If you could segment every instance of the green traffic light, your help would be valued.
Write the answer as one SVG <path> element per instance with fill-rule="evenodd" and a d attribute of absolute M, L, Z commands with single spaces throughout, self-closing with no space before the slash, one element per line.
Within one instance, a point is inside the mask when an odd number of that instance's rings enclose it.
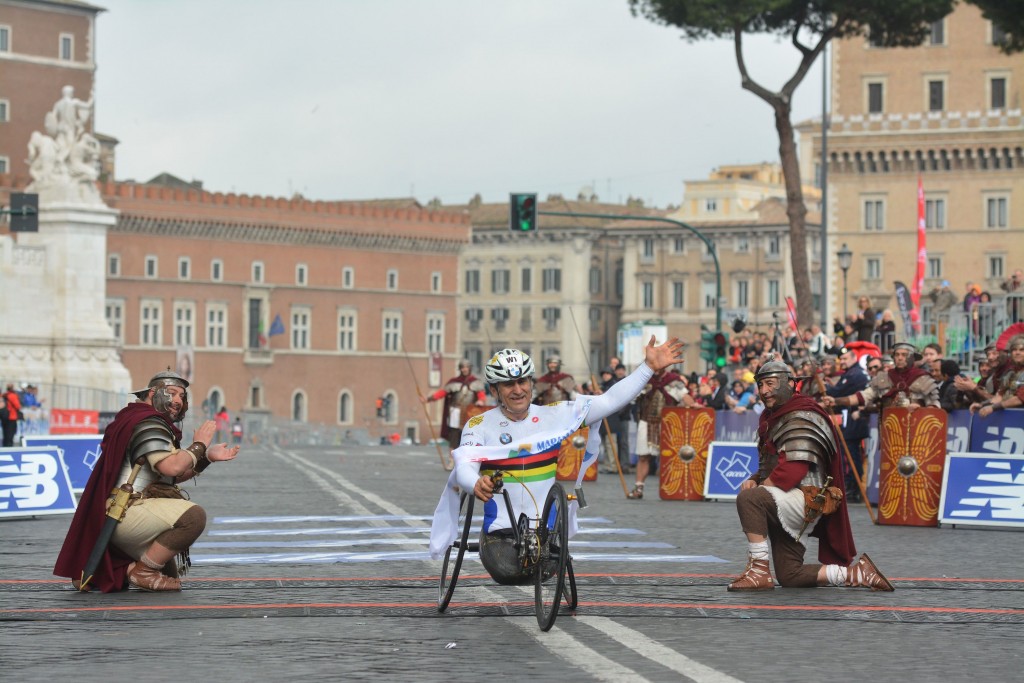
<path fill-rule="evenodd" d="M 715 359 L 715 363 L 718 368 L 721 368 L 725 367 L 726 363 L 726 359 L 723 357 L 718 357 Z"/>

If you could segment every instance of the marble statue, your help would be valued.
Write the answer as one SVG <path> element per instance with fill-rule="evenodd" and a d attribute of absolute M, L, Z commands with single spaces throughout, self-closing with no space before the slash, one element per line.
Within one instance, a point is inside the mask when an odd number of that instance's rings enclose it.
<path fill-rule="evenodd" d="M 45 134 L 37 131 L 32 133 L 28 145 L 28 157 L 29 171 L 32 181 L 26 191 L 39 193 L 41 203 L 103 204 L 95 182 L 99 176 L 100 164 L 100 143 L 85 129 L 93 107 L 93 98 L 83 101 L 74 97 L 73 86 L 64 86 L 61 97 L 44 119 Z"/>

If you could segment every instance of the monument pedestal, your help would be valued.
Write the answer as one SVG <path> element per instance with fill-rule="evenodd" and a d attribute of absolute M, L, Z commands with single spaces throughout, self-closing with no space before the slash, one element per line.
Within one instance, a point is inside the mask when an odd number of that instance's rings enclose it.
<path fill-rule="evenodd" d="M 0 249 L 0 275 L 6 295 L 0 298 L 0 317 L 4 322 L 0 335 L 0 377 L 8 381 L 28 381 L 40 386 L 61 385 L 122 393 L 132 390 L 130 374 L 120 361 L 119 344 L 106 320 L 106 232 L 116 221 L 117 211 L 99 203 L 48 203 L 45 191 L 41 196 L 38 233 L 18 233 L 17 238 L 5 237 Z M 51 402 L 51 407 L 89 407 L 85 406 L 58 406 Z"/>

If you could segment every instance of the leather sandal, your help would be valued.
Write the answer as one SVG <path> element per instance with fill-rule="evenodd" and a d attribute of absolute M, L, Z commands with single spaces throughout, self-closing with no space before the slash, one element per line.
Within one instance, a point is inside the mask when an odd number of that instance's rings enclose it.
<path fill-rule="evenodd" d="M 140 561 L 130 564 L 128 571 L 128 579 L 130 584 L 144 591 L 154 592 L 173 591 L 181 591 L 181 583 L 179 579 L 166 576 L 159 570 L 150 567 Z"/>
<path fill-rule="evenodd" d="M 769 560 L 757 560 L 748 558 L 748 563 L 742 575 L 728 585 L 727 590 L 731 592 L 736 591 L 757 591 L 774 589 L 774 581 L 770 571 Z"/>
<path fill-rule="evenodd" d="M 892 584 L 876 566 L 865 552 L 859 560 L 848 568 L 848 584 L 852 587 L 867 587 L 874 591 L 892 592 L 896 589 Z"/>
<path fill-rule="evenodd" d="M 627 496 L 627 498 L 632 499 L 643 499 L 643 492 L 644 488 L 643 485 L 635 485 L 634 487 Z"/>

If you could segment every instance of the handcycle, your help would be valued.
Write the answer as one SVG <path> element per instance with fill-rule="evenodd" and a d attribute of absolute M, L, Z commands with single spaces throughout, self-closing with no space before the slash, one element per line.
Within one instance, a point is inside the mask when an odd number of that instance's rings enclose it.
<path fill-rule="evenodd" d="M 536 620 L 542 631 L 548 631 L 556 620 L 563 598 L 568 610 L 575 610 L 578 604 L 577 588 L 571 558 L 568 552 L 568 501 L 578 496 L 567 495 L 561 485 L 556 482 L 549 489 L 539 516 L 531 519 L 523 512 L 511 529 L 519 567 L 526 573 L 532 572 Z M 475 499 L 473 492 L 463 492 L 461 496 L 459 521 L 461 532 L 445 552 L 439 584 L 438 611 L 444 613 L 451 601 L 466 551 L 479 552 L 481 543 L 469 540 Z M 495 495 L 501 495 L 510 521 L 515 519 L 508 491 L 503 485 L 504 472 L 499 471 L 492 476 Z"/>

